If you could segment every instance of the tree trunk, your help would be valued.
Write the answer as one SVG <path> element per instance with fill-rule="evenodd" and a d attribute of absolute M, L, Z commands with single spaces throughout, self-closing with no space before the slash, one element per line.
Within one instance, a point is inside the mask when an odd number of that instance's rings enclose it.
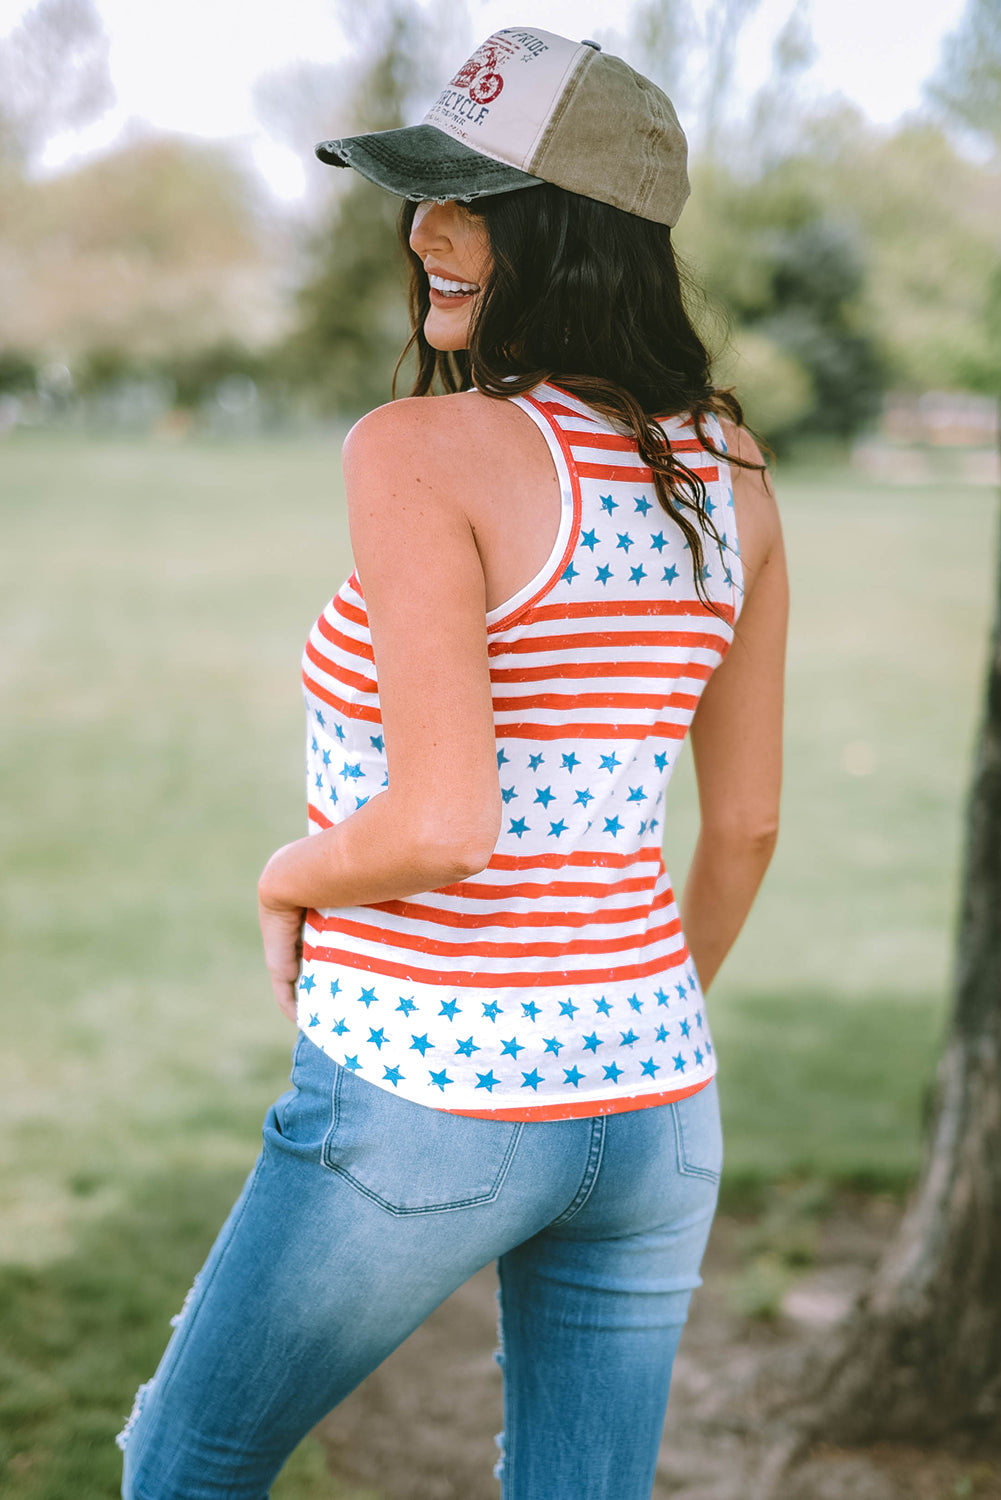
<path fill-rule="evenodd" d="M 963 1432 L 1001 1438 L 1001 570 L 991 642 L 984 711 L 969 798 L 952 1018 L 937 1077 L 934 1113 L 922 1176 L 897 1236 L 877 1272 L 869 1292 L 849 1320 L 822 1378 L 808 1426 L 816 1436 L 851 1443 L 883 1438 L 917 1441 Z"/>

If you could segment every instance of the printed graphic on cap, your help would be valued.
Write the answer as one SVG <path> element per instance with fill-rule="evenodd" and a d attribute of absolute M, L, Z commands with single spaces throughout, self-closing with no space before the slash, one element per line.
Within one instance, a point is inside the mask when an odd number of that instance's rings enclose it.
<path fill-rule="evenodd" d="M 425 116 L 424 122 L 484 154 L 529 172 L 531 160 L 554 110 L 589 50 L 580 44 L 546 32 L 510 29 L 493 34 L 467 61 Z"/>

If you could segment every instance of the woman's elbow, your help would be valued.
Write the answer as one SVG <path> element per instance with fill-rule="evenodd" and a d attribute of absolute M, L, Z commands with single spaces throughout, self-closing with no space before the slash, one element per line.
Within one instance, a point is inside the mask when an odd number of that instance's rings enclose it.
<path fill-rule="evenodd" d="M 709 823 L 703 825 L 702 836 L 705 840 L 734 854 L 743 854 L 769 860 L 777 845 L 779 830 L 779 817 L 778 810 L 731 819 L 723 823 Z"/>
<path fill-rule="evenodd" d="M 418 838 L 419 860 L 435 878 L 435 885 L 451 884 L 482 872 L 490 862 L 500 833 L 500 817 L 480 815 L 458 824 L 450 818 L 432 819 L 422 828 Z"/>

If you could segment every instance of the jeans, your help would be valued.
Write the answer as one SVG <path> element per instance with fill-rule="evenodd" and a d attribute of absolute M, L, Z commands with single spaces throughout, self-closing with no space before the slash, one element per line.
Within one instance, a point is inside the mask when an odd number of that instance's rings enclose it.
<path fill-rule="evenodd" d="M 262 1500 L 289 1453 L 317 1422 L 393 1351 L 440 1302 L 489 1261 L 498 1259 L 505 1417 L 500 1472 L 502 1500 L 649 1500 L 675 1353 L 715 1210 L 722 1146 L 715 1082 L 682 1101 L 604 1117 L 516 1124 L 450 1115 L 393 1096 L 336 1064 L 300 1033 L 293 1056 L 292 1084 L 265 1116 L 262 1152 L 183 1307 L 159 1369 L 140 1394 L 120 1442 L 125 1451 L 124 1500 Z"/>

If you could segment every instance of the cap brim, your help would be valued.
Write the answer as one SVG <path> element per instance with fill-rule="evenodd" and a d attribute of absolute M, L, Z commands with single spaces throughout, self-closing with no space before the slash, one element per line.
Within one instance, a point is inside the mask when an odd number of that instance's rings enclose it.
<path fill-rule="evenodd" d="M 368 179 L 399 196 L 414 200 L 467 200 L 540 184 L 542 180 L 506 163 L 478 153 L 433 126 L 422 124 L 403 128 L 320 142 L 314 149 L 320 160 L 335 166 L 352 167 Z"/>

